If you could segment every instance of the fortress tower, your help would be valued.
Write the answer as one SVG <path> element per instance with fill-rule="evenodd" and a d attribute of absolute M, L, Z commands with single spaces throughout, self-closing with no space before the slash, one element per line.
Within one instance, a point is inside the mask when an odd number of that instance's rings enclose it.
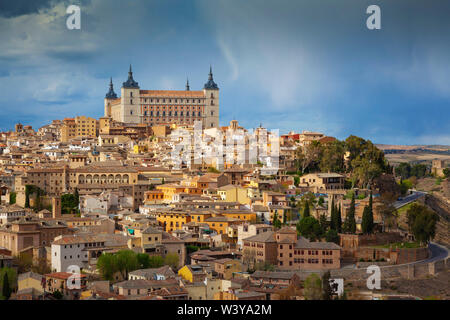
<path fill-rule="evenodd" d="M 120 99 L 115 93 L 113 87 L 112 78 L 110 81 L 109 90 L 105 97 L 104 103 L 105 107 L 104 116 L 116 121 L 126 123 L 141 123 L 153 126 L 158 125 L 169 125 L 173 124 L 182 125 L 193 125 L 195 121 L 202 121 L 203 127 L 206 128 L 219 127 L 219 89 L 213 78 L 212 68 L 210 68 L 208 80 L 201 91 L 191 91 L 188 79 L 185 90 L 141 90 L 138 83 L 134 80 L 131 65 L 130 67 L 127 81 L 122 84 Z"/>

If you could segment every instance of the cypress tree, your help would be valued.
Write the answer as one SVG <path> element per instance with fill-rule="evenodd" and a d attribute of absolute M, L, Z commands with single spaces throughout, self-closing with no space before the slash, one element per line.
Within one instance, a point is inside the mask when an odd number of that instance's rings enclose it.
<path fill-rule="evenodd" d="M 331 208 L 330 225 L 330 229 L 334 229 L 335 231 L 335 211 L 334 196 L 332 199 Z"/>
<path fill-rule="evenodd" d="M 342 221 L 341 214 L 342 214 L 341 210 L 341 206 L 339 203 L 339 210 L 338 208 L 336 216 L 337 226 L 336 231 L 339 233 L 343 232 L 342 231 Z"/>
<path fill-rule="evenodd" d="M 355 196 L 353 192 L 352 197 L 350 208 L 346 216 L 346 218 L 344 224 L 344 231 L 348 233 L 354 234 L 356 231 L 355 211 Z"/>
<path fill-rule="evenodd" d="M 371 190 L 369 201 L 369 233 L 372 233 L 374 226 L 373 209 L 373 199 L 372 192 Z"/>
<path fill-rule="evenodd" d="M 9 283 L 7 271 L 5 270 L 3 278 L 2 295 L 7 301 L 10 297 L 11 293 L 11 291 Z"/>
<path fill-rule="evenodd" d="M 303 214 L 303 218 L 305 218 L 310 216 L 310 213 L 309 202 L 307 201 L 306 200 L 304 209 Z"/>
<path fill-rule="evenodd" d="M 368 234 L 371 233 L 370 218 L 370 210 L 368 206 L 365 206 L 364 209 L 362 219 L 361 227 L 362 231 L 364 234 Z"/>

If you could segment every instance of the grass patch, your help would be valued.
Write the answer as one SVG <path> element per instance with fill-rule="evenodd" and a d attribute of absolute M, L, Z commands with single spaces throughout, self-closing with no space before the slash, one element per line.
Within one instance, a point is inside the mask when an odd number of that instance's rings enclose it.
<path fill-rule="evenodd" d="M 397 211 L 399 215 L 402 214 L 406 213 L 414 203 L 417 203 L 417 201 L 413 201 L 415 202 L 412 202 L 398 209 Z"/>

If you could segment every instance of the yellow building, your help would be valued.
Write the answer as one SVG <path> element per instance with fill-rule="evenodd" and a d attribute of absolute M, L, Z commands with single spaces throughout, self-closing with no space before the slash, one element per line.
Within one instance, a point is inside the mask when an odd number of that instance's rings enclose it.
<path fill-rule="evenodd" d="M 221 259 L 214 261 L 214 269 L 218 274 L 221 279 L 225 279 L 228 280 L 233 278 L 233 274 L 237 272 L 241 272 L 243 271 L 243 267 L 242 263 L 238 260 L 231 259 L 227 258 L 223 259 Z"/>
<path fill-rule="evenodd" d="M 76 124 L 75 119 L 71 118 L 65 118 L 62 123 L 62 125 L 60 129 L 61 133 L 61 142 L 67 142 L 71 139 L 75 138 L 77 130 L 76 129 Z"/>
<path fill-rule="evenodd" d="M 97 137 L 97 119 L 91 118 L 84 116 L 79 116 L 75 118 L 65 118 L 62 123 L 61 129 L 61 141 L 66 142 L 77 137 Z"/>
<path fill-rule="evenodd" d="M 159 224 L 164 227 L 165 232 L 170 232 L 172 231 L 181 229 L 183 225 L 191 221 L 191 217 L 188 213 L 184 212 L 160 212 L 156 214 L 156 218 Z"/>
<path fill-rule="evenodd" d="M 44 293 L 44 289 L 42 285 L 42 275 L 32 272 L 28 272 L 26 273 L 20 274 L 18 277 L 18 290 L 19 292 L 23 290 L 30 289 L 34 289 L 38 292 L 42 294 Z"/>
<path fill-rule="evenodd" d="M 205 223 L 207 223 L 210 229 L 214 230 L 219 234 L 228 234 L 227 231 L 230 226 L 234 224 L 238 224 L 242 223 L 242 220 L 231 218 L 230 218 L 223 216 L 215 216 L 217 217 L 213 217 L 206 219 L 205 218 Z"/>
<path fill-rule="evenodd" d="M 97 121 L 96 119 L 84 116 L 79 116 L 75 118 L 76 128 L 76 133 L 77 137 L 96 137 L 97 135 Z"/>
<path fill-rule="evenodd" d="M 218 190 L 218 194 L 221 198 L 223 201 L 232 202 L 238 202 L 242 204 L 249 204 L 250 202 L 247 189 L 236 185 L 225 185 L 227 186 L 220 187 Z"/>

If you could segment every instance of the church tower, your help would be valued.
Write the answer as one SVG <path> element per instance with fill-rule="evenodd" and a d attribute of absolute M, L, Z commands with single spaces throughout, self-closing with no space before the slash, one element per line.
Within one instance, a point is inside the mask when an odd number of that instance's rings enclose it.
<path fill-rule="evenodd" d="M 133 74 L 131 64 L 128 75 L 128 81 L 124 82 L 121 90 L 121 122 L 130 123 L 141 123 L 140 108 L 140 88 L 138 82 L 134 81 Z"/>
<path fill-rule="evenodd" d="M 206 129 L 216 127 L 214 128 L 219 128 L 219 89 L 217 85 L 213 79 L 212 67 L 210 67 L 209 78 L 208 76 L 208 81 L 204 86 L 204 93 L 206 100 L 205 112 L 203 120 L 203 127 Z"/>
<path fill-rule="evenodd" d="M 117 96 L 115 92 L 114 93 L 112 78 L 110 80 L 109 90 L 106 95 L 104 101 L 104 117 L 111 117 L 111 101 L 117 99 Z"/>

